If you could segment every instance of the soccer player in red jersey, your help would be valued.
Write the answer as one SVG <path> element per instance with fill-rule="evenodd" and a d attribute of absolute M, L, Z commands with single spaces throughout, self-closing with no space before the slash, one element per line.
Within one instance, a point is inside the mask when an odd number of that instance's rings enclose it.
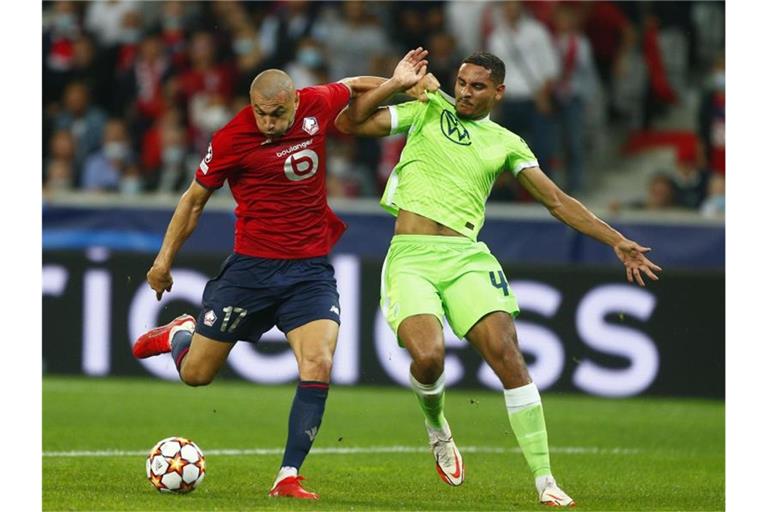
<path fill-rule="evenodd" d="M 159 252 L 146 276 L 159 301 L 165 291 L 170 292 L 173 282 L 170 269 L 178 251 L 195 228 L 209 196 L 227 180 L 236 203 L 235 250 L 224 262 L 218 275 L 206 284 L 198 319 L 186 314 L 141 336 L 132 347 L 137 359 L 171 352 L 182 381 L 193 387 L 211 383 L 238 339 L 254 342 L 275 325 L 284 332 L 298 362 L 299 381 L 289 417 L 288 437 L 282 464 L 269 495 L 317 500 L 317 494 L 304 490 L 298 472 L 320 428 L 329 386 L 332 362 L 340 321 L 340 310 L 334 272 L 326 256 L 346 228 L 327 205 L 325 178 L 325 143 L 327 131 L 350 99 L 385 82 L 384 78 L 360 77 L 344 79 L 339 82 L 296 90 L 289 75 L 273 68 L 258 75 L 251 84 L 250 103 L 214 136 L 191 184 L 178 203 Z M 426 51 L 419 48 L 406 53 L 390 79 L 403 91 L 418 85 L 426 73 Z"/>

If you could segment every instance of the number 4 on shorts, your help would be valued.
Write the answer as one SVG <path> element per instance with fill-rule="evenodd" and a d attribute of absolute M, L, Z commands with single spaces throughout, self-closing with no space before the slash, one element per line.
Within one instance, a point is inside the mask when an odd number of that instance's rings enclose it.
<path fill-rule="evenodd" d="M 499 288 L 503 290 L 504 296 L 509 296 L 509 291 L 508 284 L 502 271 L 500 270 L 496 272 L 489 272 L 491 283 L 495 288 Z"/>

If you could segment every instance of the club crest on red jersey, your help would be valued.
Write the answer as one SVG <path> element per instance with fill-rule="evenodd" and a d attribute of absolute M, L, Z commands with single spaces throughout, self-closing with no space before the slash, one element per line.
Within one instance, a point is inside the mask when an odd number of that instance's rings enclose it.
<path fill-rule="evenodd" d="M 303 119 L 302 129 L 310 135 L 313 135 L 317 133 L 319 129 L 319 126 L 316 118 L 314 116 L 310 117 L 307 117 Z"/>

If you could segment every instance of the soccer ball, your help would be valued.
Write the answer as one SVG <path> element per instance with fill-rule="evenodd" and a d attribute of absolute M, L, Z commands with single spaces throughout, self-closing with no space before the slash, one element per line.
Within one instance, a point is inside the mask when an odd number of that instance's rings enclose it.
<path fill-rule="evenodd" d="M 203 481 L 206 470 L 204 455 L 195 443 L 188 439 L 180 437 L 169 437 L 158 442 L 151 450 L 146 461 L 146 474 L 151 484 L 157 489 L 162 492 L 186 493 L 192 491 Z"/>

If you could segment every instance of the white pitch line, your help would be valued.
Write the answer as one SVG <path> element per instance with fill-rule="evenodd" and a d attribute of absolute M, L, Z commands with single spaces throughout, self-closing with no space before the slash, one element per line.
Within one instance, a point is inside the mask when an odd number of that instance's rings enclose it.
<path fill-rule="evenodd" d="M 386 453 L 418 453 L 431 451 L 428 447 L 402 446 L 371 446 L 367 447 L 331 447 L 327 448 L 319 447 L 312 449 L 311 454 L 363 454 Z M 46 451 L 42 452 L 42 457 L 103 457 L 126 456 L 146 456 L 148 451 L 109 450 L 93 451 Z M 550 447 L 550 452 L 558 454 L 594 454 L 633 455 L 639 453 L 639 449 L 625 448 L 577 447 Z M 208 456 L 264 456 L 283 455 L 284 448 L 256 448 L 254 449 L 215 449 L 203 451 Z M 519 448 L 505 448 L 486 446 L 461 446 L 462 453 L 521 453 Z"/>

